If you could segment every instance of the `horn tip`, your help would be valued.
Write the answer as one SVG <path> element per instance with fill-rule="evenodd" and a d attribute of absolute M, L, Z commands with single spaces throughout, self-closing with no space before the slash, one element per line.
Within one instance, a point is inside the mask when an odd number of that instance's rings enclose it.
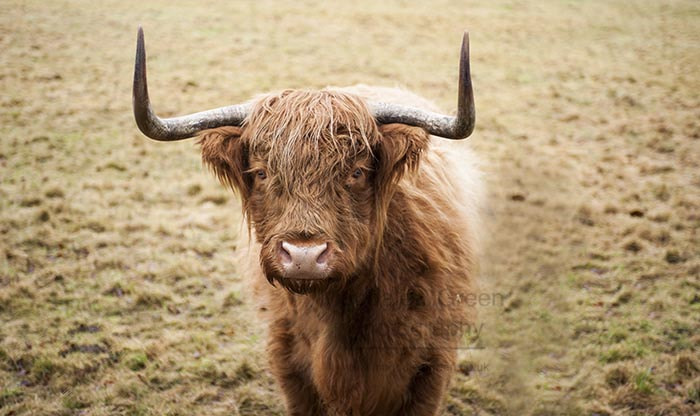
<path fill-rule="evenodd" d="M 136 35 L 136 43 L 140 45 L 142 45 L 144 44 L 143 28 L 141 25 L 139 25 L 139 29 Z"/>
<path fill-rule="evenodd" d="M 144 42 L 144 34 L 143 29 L 141 25 L 138 26 L 137 35 L 137 43 L 139 44 L 143 44 Z"/>

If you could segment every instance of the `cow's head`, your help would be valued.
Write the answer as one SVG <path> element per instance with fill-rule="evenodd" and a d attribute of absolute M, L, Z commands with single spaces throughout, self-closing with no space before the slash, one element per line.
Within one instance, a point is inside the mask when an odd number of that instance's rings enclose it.
<path fill-rule="evenodd" d="M 204 132 L 200 140 L 203 159 L 223 182 L 240 193 L 246 216 L 261 247 L 260 260 L 267 278 L 297 292 L 323 287 L 329 282 L 344 279 L 369 266 L 371 250 L 376 249 L 393 185 L 405 170 L 416 166 L 420 154 L 427 145 L 429 136 L 423 129 L 400 124 L 378 125 L 362 100 L 352 95 L 333 91 L 287 91 L 264 98 L 253 106 L 244 127 L 224 127 Z"/>
<path fill-rule="evenodd" d="M 321 290 L 333 282 L 342 282 L 372 265 L 373 251 L 379 248 L 388 206 L 396 183 L 403 173 L 416 167 L 421 153 L 427 148 L 430 134 L 456 139 L 467 137 L 472 132 L 474 121 L 473 101 L 468 62 L 468 37 L 464 36 L 460 66 L 459 104 L 457 117 L 444 116 L 412 108 L 382 103 L 367 103 L 354 95 L 333 90 L 311 91 L 288 91 L 269 95 L 251 103 L 226 107 L 171 119 L 160 119 L 151 110 L 147 90 L 143 33 L 139 30 L 134 81 L 134 112 L 138 126 L 145 135 L 157 140 L 178 140 L 199 135 L 203 159 L 222 181 L 240 194 L 245 215 L 261 247 L 260 260 L 267 279 L 297 293 Z"/>

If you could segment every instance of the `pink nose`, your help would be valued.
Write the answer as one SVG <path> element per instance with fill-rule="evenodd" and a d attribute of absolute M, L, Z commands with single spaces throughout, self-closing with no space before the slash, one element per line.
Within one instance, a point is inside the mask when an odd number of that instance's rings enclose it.
<path fill-rule="evenodd" d="M 329 255 L 328 243 L 314 244 L 299 243 L 295 244 L 283 240 L 280 247 L 279 254 L 281 264 L 284 271 L 284 277 L 298 279 L 321 279 L 327 277 L 329 269 L 328 259 Z"/>

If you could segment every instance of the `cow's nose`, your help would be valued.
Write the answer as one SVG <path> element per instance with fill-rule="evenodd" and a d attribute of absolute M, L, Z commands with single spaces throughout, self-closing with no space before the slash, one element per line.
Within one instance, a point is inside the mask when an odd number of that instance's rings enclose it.
<path fill-rule="evenodd" d="M 283 241 L 280 246 L 279 255 L 285 278 L 304 279 L 321 279 L 327 277 L 329 266 L 328 261 L 330 256 L 328 243 L 317 244 L 313 243 L 294 243 Z"/>

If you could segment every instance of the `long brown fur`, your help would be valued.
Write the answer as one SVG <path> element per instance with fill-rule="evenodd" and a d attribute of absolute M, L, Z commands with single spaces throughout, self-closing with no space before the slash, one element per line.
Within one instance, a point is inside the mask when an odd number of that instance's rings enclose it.
<path fill-rule="evenodd" d="M 476 269 L 479 181 L 467 149 L 456 147 L 443 148 L 443 139 L 433 138 L 421 129 L 397 124 L 378 126 L 364 103 L 376 94 L 406 104 L 428 107 L 423 99 L 401 91 L 358 87 L 348 90 L 288 91 L 259 98 L 242 128 L 226 127 L 205 132 L 200 139 L 203 159 L 223 183 L 239 193 L 251 234 L 250 253 L 259 252 L 258 261 L 249 261 L 245 267 L 264 302 L 269 318 L 269 357 L 272 370 L 285 396 L 289 415 L 437 415 L 455 365 L 461 330 L 474 323 L 474 309 L 461 300 L 474 293 L 474 274 Z M 330 277 L 322 281 L 297 281 L 284 278 L 277 264 L 275 248 L 282 239 L 319 239 L 332 242 L 335 262 Z M 363 172 L 359 178 L 351 175 L 359 169 Z M 453 162 L 462 158 L 462 166 Z"/>

